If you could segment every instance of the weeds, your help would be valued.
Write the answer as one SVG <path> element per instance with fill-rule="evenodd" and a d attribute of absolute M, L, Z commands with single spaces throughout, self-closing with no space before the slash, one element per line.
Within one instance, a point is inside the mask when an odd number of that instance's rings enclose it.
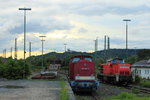
<path fill-rule="evenodd" d="M 141 80 L 140 84 L 143 88 L 144 87 L 150 88 L 150 81 L 145 80 Z"/>
<path fill-rule="evenodd" d="M 66 82 L 64 81 L 60 81 L 61 90 L 60 91 L 60 96 L 59 100 L 69 100 L 68 91 L 67 87 L 66 86 Z"/>
<path fill-rule="evenodd" d="M 134 94 L 125 92 L 123 92 L 117 96 L 113 96 L 112 98 L 105 99 L 108 100 L 150 100 L 150 97 L 138 97 Z"/>

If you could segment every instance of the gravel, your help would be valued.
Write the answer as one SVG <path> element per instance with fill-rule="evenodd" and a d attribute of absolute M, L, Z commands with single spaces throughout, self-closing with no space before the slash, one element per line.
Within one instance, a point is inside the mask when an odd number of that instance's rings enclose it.
<path fill-rule="evenodd" d="M 54 81 L 38 80 L 8 80 L 4 81 L 0 81 L 0 100 L 58 100 L 59 98 L 59 92 L 60 90 L 59 81 Z"/>

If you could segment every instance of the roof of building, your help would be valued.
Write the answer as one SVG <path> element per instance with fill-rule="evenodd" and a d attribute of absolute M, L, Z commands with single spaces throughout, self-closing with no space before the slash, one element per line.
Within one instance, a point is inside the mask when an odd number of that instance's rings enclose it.
<path fill-rule="evenodd" d="M 150 67 L 150 59 L 148 60 L 142 60 L 133 64 L 133 65 L 130 66 L 133 67 Z"/>

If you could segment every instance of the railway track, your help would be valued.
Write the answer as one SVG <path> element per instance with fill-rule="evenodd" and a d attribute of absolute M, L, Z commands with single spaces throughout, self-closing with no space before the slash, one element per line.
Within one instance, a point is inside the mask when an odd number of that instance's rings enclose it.
<path fill-rule="evenodd" d="M 77 100 L 85 100 L 83 99 L 90 100 L 101 100 L 98 96 L 98 95 L 95 91 L 94 93 L 92 92 L 74 92 L 75 95 Z"/>
<path fill-rule="evenodd" d="M 126 87 L 125 88 L 132 90 L 130 89 L 135 89 L 139 90 L 139 92 L 150 94 L 150 88 L 145 88 L 138 86 L 133 85 L 129 85 Z"/>
<path fill-rule="evenodd" d="M 97 95 L 97 94 L 92 92 L 91 95 L 92 93 L 93 100 L 100 100 L 100 99 Z"/>

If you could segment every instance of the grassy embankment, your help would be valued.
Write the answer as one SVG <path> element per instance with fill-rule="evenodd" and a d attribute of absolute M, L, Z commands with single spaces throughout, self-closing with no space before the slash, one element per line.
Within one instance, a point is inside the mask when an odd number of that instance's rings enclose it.
<path fill-rule="evenodd" d="M 107 100 L 150 100 L 150 97 L 139 97 L 134 94 L 125 92 L 123 92 L 117 96 L 114 96 L 110 98 L 104 99 Z"/>
<path fill-rule="evenodd" d="M 60 91 L 60 96 L 59 100 L 69 100 L 68 91 L 67 87 L 66 86 L 66 82 L 64 81 L 60 81 L 61 90 Z"/>

